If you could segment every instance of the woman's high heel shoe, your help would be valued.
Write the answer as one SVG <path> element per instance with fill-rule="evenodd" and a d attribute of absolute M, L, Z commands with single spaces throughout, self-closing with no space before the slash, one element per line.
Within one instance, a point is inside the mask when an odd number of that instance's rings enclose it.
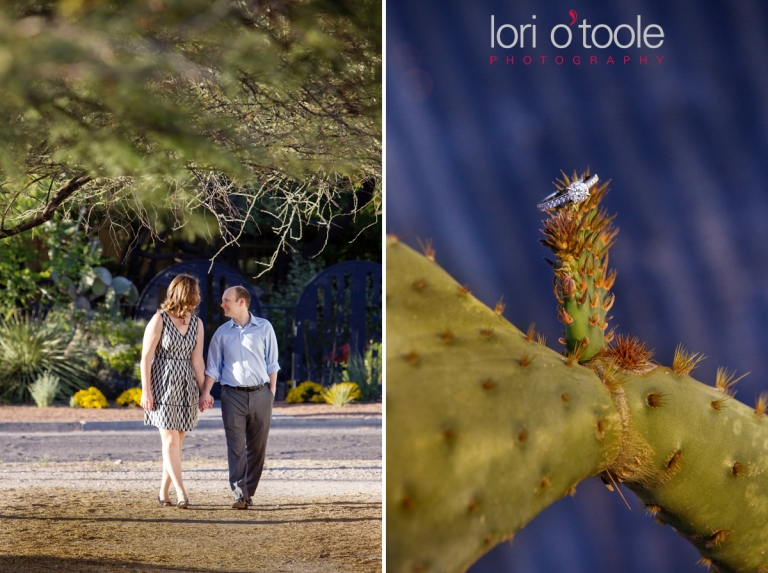
<path fill-rule="evenodd" d="M 162 500 L 160 496 L 158 494 L 158 501 L 160 505 L 165 507 L 169 507 L 172 505 L 170 501 L 171 500 Z"/>
<path fill-rule="evenodd" d="M 188 498 L 183 500 L 179 500 L 176 506 L 180 509 L 187 509 L 189 506 L 189 502 Z"/>

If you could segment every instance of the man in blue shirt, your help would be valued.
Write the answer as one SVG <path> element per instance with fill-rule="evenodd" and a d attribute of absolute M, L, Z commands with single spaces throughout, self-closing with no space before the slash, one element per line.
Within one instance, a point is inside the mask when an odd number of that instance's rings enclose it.
<path fill-rule="evenodd" d="M 223 293 L 221 305 L 226 316 L 232 318 L 217 329 L 210 342 L 204 385 L 200 399 L 201 410 L 213 405 L 213 399 L 209 392 L 214 382 L 221 382 L 221 405 L 228 451 L 229 480 L 234 496 L 233 509 L 246 509 L 252 503 L 263 468 L 276 384 L 278 366 L 278 351 L 276 338 L 272 325 L 265 319 L 255 317 L 249 313 L 250 296 L 247 290 L 239 285 L 228 289 Z"/>

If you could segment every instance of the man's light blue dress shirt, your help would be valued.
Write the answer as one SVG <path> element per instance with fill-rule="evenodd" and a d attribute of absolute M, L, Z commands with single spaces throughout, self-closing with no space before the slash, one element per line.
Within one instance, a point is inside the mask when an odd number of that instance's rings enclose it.
<path fill-rule="evenodd" d="M 277 340 L 272 326 L 268 320 L 251 316 L 250 322 L 243 327 L 239 326 L 234 320 L 230 320 L 219 327 L 211 339 L 205 375 L 209 376 L 220 383 L 232 386 L 257 386 L 269 382 L 269 374 L 279 370 Z"/>

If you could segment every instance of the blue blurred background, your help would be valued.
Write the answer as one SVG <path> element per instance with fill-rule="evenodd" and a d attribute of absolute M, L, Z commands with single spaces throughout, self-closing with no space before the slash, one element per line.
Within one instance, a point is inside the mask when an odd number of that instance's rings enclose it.
<path fill-rule="evenodd" d="M 533 321 L 554 349 L 562 327 L 557 321 L 546 248 L 539 244 L 541 217 L 535 205 L 551 192 L 559 173 L 588 168 L 612 183 L 605 205 L 621 230 L 609 260 L 618 273 L 612 325 L 647 342 L 662 364 L 670 364 L 677 343 L 708 356 L 693 375 L 712 385 L 718 365 L 751 375 L 739 382 L 737 398 L 752 406 L 757 394 L 768 389 L 768 185 L 768 4 L 763 0 L 700 1 L 664 0 L 598 2 L 387 0 L 386 177 L 386 228 L 416 247 L 418 239 L 432 239 L 438 262 L 490 307 L 504 296 L 506 317 L 523 330 Z M 587 480 L 574 498 L 555 503 L 515 537 L 514 543 L 499 546 L 474 566 L 471 572 L 702 572 L 697 551 L 667 527 L 661 528 L 639 510 L 639 500 L 624 488 L 632 510 L 597 480 Z M 636 25 L 637 15 L 665 30 L 661 48 L 583 48 L 577 27 L 571 47 L 559 50 L 550 45 L 549 32 L 554 25 L 570 23 L 570 9 L 591 25 Z M 498 25 L 537 23 L 537 49 L 531 49 L 528 29 L 525 48 L 490 48 L 490 15 Z M 601 29 L 596 40 L 604 44 L 608 33 Z M 619 41 L 626 44 L 630 34 L 625 28 Z M 534 58 L 529 66 L 521 62 L 525 54 Z M 514 65 L 505 65 L 506 56 L 516 56 Z M 562 66 L 553 62 L 556 55 L 565 56 Z M 590 55 L 598 56 L 598 64 L 588 64 Z M 507 29 L 504 42 L 514 39 Z"/>

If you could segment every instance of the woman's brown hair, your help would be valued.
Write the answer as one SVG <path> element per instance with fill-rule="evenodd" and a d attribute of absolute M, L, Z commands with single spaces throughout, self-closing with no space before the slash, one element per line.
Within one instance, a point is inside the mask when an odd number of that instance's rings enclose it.
<path fill-rule="evenodd" d="M 179 317 L 184 317 L 188 311 L 193 314 L 201 299 L 201 295 L 198 280 L 193 276 L 186 274 L 182 274 L 175 277 L 171 282 L 167 290 L 166 299 L 161 305 L 161 309 L 167 313 L 172 313 Z"/>

